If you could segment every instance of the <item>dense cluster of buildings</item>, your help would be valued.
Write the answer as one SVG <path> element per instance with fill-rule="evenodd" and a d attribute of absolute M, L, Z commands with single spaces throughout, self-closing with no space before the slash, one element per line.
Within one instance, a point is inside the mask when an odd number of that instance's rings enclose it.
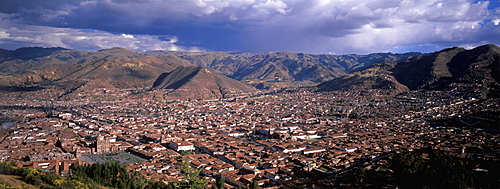
<path fill-rule="evenodd" d="M 15 92 L 4 94 L 9 98 L 3 101 L 1 112 L 4 122 L 0 143 L 0 160 L 14 162 L 22 166 L 51 170 L 67 175 L 69 167 L 86 164 L 86 155 L 125 152 L 137 157 L 137 161 L 125 162 L 130 170 L 138 171 L 148 178 L 165 181 L 183 179 L 180 163 L 187 160 L 192 168 L 201 169 L 204 177 L 212 182 L 217 178 L 224 178 L 228 188 L 248 187 L 255 179 L 262 188 L 297 188 L 316 185 L 331 186 L 340 184 L 342 175 L 358 168 L 375 169 L 384 166 L 387 159 L 395 153 L 427 147 L 438 149 L 466 158 L 479 158 L 487 160 L 500 160 L 500 136 L 494 126 L 499 121 L 500 103 L 494 100 L 480 100 L 463 94 L 444 91 L 420 92 L 410 92 L 393 97 L 376 90 L 362 90 L 319 93 L 302 89 L 250 98 L 229 100 L 124 100 L 102 101 L 38 101 Z M 312 179 L 312 175 L 321 176 L 321 180 Z M 475 126 L 484 126 L 491 129 L 481 129 Z M 22 93 L 26 95 L 37 93 Z"/>

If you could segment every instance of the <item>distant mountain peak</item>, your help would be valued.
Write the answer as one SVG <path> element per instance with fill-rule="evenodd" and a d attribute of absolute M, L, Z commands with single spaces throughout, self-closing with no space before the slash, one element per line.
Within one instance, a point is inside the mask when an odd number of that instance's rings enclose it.
<path fill-rule="evenodd" d="M 52 47 L 48 48 L 40 47 L 23 47 L 12 51 L 8 50 L 1 49 L 0 52 L 0 63 L 2 62 L 1 61 L 17 59 L 25 60 L 38 58 L 48 56 L 58 52 L 67 50 L 69 50 L 64 48 L 58 47 Z"/>
<path fill-rule="evenodd" d="M 23 47 L 19 48 L 13 51 L 18 51 L 33 50 L 70 50 L 65 48 L 59 47 Z"/>
<path fill-rule="evenodd" d="M 111 47 L 113 48 L 103 49 L 98 51 L 129 51 L 136 52 L 123 47 Z"/>

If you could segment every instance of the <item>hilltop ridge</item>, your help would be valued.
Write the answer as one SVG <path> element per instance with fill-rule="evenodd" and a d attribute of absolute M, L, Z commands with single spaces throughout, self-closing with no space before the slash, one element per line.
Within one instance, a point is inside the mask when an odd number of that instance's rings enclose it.
<path fill-rule="evenodd" d="M 417 56 L 401 62 L 394 62 L 372 65 L 362 70 L 323 83 L 317 86 L 323 91 L 347 89 L 353 86 L 360 86 L 365 88 L 382 89 L 392 89 L 393 93 L 397 93 L 411 90 L 430 89 L 428 90 L 457 89 L 464 90 L 481 91 L 484 97 L 488 95 L 498 96 L 500 88 L 500 47 L 491 44 L 477 47 L 473 49 L 469 50 L 457 47 L 445 49 L 425 56 Z"/>
<path fill-rule="evenodd" d="M 190 66 L 188 67 L 179 67 L 171 72 L 162 74 L 157 78 L 152 87 L 153 90 L 166 89 L 172 90 L 171 94 L 177 96 L 199 98 L 225 98 L 243 93 L 249 93 L 257 91 L 255 88 L 246 85 L 235 80 L 216 73 L 215 71 L 205 67 L 197 66 Z"/>

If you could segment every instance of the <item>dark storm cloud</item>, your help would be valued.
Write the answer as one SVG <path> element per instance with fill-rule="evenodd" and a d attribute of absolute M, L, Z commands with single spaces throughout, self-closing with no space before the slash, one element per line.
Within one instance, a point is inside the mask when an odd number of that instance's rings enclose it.
<path fill-rule="evenodd" d="M 278 51 L 296 51 L 318 53 L 363 53 L 383 51 L 397 51 L 416 46 L 436 51 L 444 45 L 465 46 L 473 46 L 488 43 L 497 43 L 500 36 L 499 28 L 498 5 L 466 0 L 389 0 L 385 1 L 373 0 L 315 0 L 307 1 L 283 0 L 141 0 L 71 1 L 30 1 L 2 0 L 0 11 L 4 22 L 0 23 L 0 47 L 18 46 L 28 44 L 40 46 L 61 46 L 69 48 L 97 50 L 115 45 L 142 51 L 158 49 L 181 50 L 209 50 L 255 52 Z M 98 32 L 81 32 L 91 28 Z"/>

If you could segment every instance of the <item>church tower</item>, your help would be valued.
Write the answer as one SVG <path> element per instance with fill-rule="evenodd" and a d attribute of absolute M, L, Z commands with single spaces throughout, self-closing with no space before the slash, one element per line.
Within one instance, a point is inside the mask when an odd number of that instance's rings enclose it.
<path fill-rule="evenodd" d="M 79 160 L 81 157 L 81 150 L 79 146 L 78 146 L 75 151 L 75 158 Z"/>
<path fill-rule="evenodd" d="M 96 144 L 96 153 L 100 153 L 109 152 L 109 140 L 107 140 L 105 136 L 98 135 L 100 136 L 97 137 Z"/>

